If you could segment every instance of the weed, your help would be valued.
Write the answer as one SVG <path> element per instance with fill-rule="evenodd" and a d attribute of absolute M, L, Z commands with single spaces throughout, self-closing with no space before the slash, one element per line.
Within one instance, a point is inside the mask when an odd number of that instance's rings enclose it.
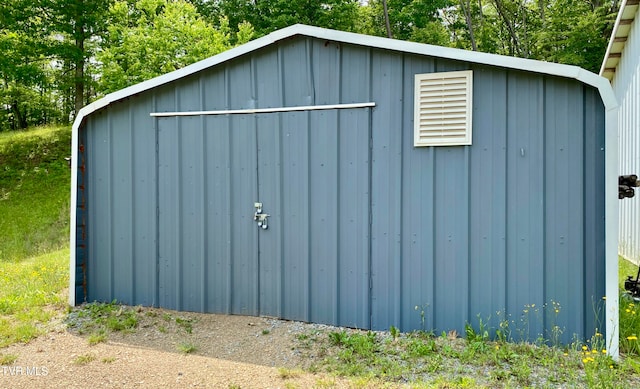
<path fill-rule="evenodd" d="M 341 330 L 343 331 L 329 333 L 329 339 L 333 345 L 341 345 L 345 343 L 345 342 L 348 338 L 348 336 L 345 330 Z"/>
<path fill-rule="evenodd" d="M 425 322 L 426 318 L 426 314 L 425 312 L 428 307 L 428 304 L 424 304 L 419 306 L 417 304 L 414 308 L 415 311 L 419 311 L 420 315 L 420 321 L 421 327 L 420 327 L 422 331 L 426 331 L 426 326 Z"/>
<path fill-rule="evenodd" d="M 18 356 L 14 354 L 4 354 L 0 355 L 0 366 L 9 365 L 13 364 L 18 358 Z"/>
<path fill-rule="evenodd" d="M 564 331 L 558 324 L 558 317 L 561 311 L 561 307 L 560 303 L 553 300 L 551 300 L 550 312 L 551 322 L 551 329 L 548 337 L 550 341 L 552 346 L 561 346 L 561 337 Z M 598 315 L 595 316 L 598 317 Z"/>
<path fill-rule="evenodd" d="M 261 333 L 263 334 L 261 335 L 266 335 L 270 334 L 270 330 L 268 329 L 263 329 Z"/>
<path fill-rule="evenodd" d="M 418 338 L 414 338 L 408 341 L 410 342 L 406 346 L 410 356 L 421 357 L 433 354 L 436 348 L 436 344 L 434 339 L 428 339 L 426 340 Z"/>
<path fill-rule="evenodd" d="M 101 359 L 101 362 L 107 364 L 112 363 L 117 360 L 116 359 L 115 357 L 105 357 Z"/>
<path fill-rule="evenodd" d="M 315 385 L 316 388 L 334 388 L 336 384 L 334 379 L 330 377 L 325 377 L 327 378 L 320 378 L 316 380 Z"/>
<path fill-rule="evenodd" d="M 134 330 L 138 324 L 138 314 L 135 309 L 120 305 L 115 300 L 110 303 L 101 303 L 97 302 L 86 304 L 78 308 L 67 317 L 67 325 L 72 328 L 76 328 L 80 334 L 89 332 L 98 334 L 111 332 L 122 331 L 129 332 Z"/>
<path fill-rule="evenodd" d="M 390 334 L 392 337 L 394 341 L 396 341 L 400 333 L 399 329 L 396 327 L 392 325 L 391 327 L 390 325 Z"/>
<path fill-rule="evenodd" d="M 303 371 L 296 369 L 279 368 L 278 370 L 278 374 L 280 378 L 285 379 L 289 379 L 298 377 L 302 375 Z"/>
<path fill-rule="evenodd" d="M 190 342 L 182 342 L 184 343 L 180 343 L 177 347 L 178 351 L 183 352 L 181 353 L 189 354 L 194 352 L 198 349 L 196 345 Z"/>
<path fill-rule="evenodd" d="M 105 342 L 107 339 L 107 335 L 105 331 L 103 330 L 98 331 L 98 332 L 93 334 L 88 337 L 88 344 L 91 345 L 95 345 L 99 343 Z"/>
<path fill-rule="evenodd" d="M 74 360 L 73 363 L 79 365 L 84 365 L 89 363 L 95 360 L 96 359 L 95 355 L 91 354 L 85 354 L 77 356 Z"/>
<path fill-rule="evenodd" d="M 177 324 L 181 327 L 189 334 L 191 334 L 193 329 L 192 323 L 193 319 L 177 317 L 175 319 L 176 324 Z"/>
<path fill-rule="evenodd" d="M 640 335 L 640 304 L 625 294 L 622 294 L 620 298 L 620 306 L 619 310 L 620 316 L 619 322 L 620 328 L 620 348 L 622 352 L 634 355 L 640 355 L 640 345 L 639 341 Z"/>

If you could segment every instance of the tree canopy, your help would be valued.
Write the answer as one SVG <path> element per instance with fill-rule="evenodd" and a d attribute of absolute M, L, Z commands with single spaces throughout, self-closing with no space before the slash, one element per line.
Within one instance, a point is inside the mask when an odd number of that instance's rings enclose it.
<path fill-rule="evenodd" d="M 575 65 L 597 73 L 601 63 L 619 6 L 619 0 L 279 0 L 0 0 L 0 131 L 53 122 L 70 121 L 82 106 L 105 94 L 185 66 L 278 29 L 297 23 L 432 44 Z"/>

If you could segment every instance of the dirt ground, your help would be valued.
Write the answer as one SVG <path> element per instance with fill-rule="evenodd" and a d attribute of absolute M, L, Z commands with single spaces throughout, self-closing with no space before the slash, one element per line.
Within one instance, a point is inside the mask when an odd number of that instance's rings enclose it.
<path fill-rule="evenodd" d="M 148 308 L 139 308 L 139 321 L 136 330 L 110 333 L 105 341 L 90 346 L 90 335 L 69 327 L 62 318 L 45 334 L 26 344 L 15 344 L 0 351 L 0 355 L 12 355 L 18 358 L 11 364 L 0 367 L 0 388 L 261 388 L 341 388 L 370 386 L 322 373 L 314 374 L 301 370 L 313 364 L 315 358 L 295 340 L 298 335 L 314 330 L 318 325 L 264 318 L 179 312 Z M 193 352 L 185 353 L 184 348 L 195 348 Z"/>

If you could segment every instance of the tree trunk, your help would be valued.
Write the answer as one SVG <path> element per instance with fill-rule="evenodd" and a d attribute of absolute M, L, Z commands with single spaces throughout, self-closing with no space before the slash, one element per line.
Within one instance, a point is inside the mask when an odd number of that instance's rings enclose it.
<path fill-rule="evenodd" d="M 75 74 L 74 78 L 75 90 L 75 107 L 74 117 L 76 117 L 81 108 L 84 106 L 84 92 L 85 88 L 84 71 L 85 64 L 84 55 L 84 37 L 77 34 L 76 39 L 77 58 L 75 60 Z M 78 29 L 84 29 L 81 25 Z"/>
<path fill-rule="evenodd" d="M 27 121 L 26 117 L 20 110 L 19 106 L 19 102 L 15 98 L 13 102 L 11 105 L 11 110 L 13 111 L 15 119 L 15 128 L 20 129 L 26 129 L 27 127 Z"/>
<path fill-rule="evenodd" d="M 507 15 L 507 11 L 504 6 L 502 0 L 493 0 L 497 11 L 508 31 L 511 38 L 512 42 L 509 49 L 511 55 L 519 55 L 520 53 L 518 40 L 513 23 L 512 19 Z"/>
<path fill-rule="evenodd" d="M 391 30 L 389 16 L 387 2 L 386 0 L 382 0 L 385 22 L 386 29 L 388 38 L 393 38 Z"/>
<path fill-rule="evenodd" d="M 460 4 L 462 9 L 464 13 L 467 26 L 469 33 L 470 40 L 473 52 L 478 50 L 476 45 L 473 26 L 472 22 L 471 13 L 470 0 L 460 0 Z"/>

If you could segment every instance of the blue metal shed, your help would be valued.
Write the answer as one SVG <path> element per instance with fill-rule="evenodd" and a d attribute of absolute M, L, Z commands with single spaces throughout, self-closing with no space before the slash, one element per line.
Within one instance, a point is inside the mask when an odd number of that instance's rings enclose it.
<path fill-rule="evenodd" d="M 477 324 L 480 317 L 493 328 L 507 322 L 515 338 L 551 337 L 554 332 L 565 342 L 604 331 L 612 353 L 617 353 L 617 290 L 616 103 L 607 80 L 579 68 L 295 25 L 171 73 L 106 96 L 81 110 L 73 126 L 72 207 L 70 304 L 110 300 L 182 310 L 268 316 L 378 330 L 395 326 L 405 331 L 419 328 L 463 332 L 465 323 Z"/>

